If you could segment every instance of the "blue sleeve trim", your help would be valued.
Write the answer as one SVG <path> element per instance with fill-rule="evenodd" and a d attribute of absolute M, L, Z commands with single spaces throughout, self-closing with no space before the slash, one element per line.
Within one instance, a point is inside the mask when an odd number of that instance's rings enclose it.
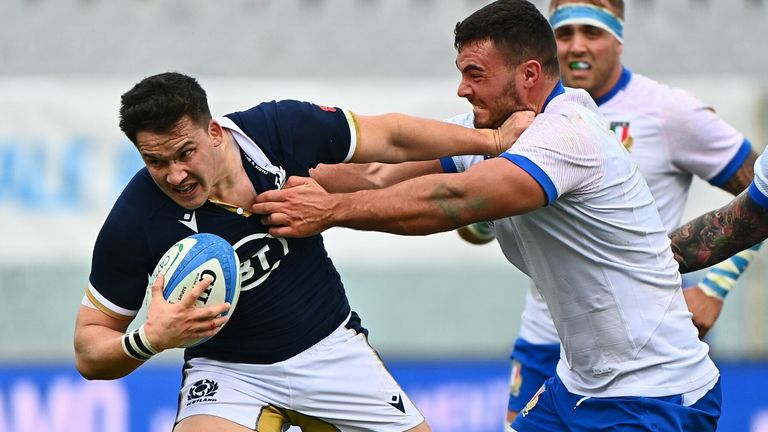
<path fill-rule="evenodd" d="M 459 172 L 454 161 L 452 157 L 444 157 L 440 159 L 440 163 L 444 172 L 447 173 L 455 173 Z"/>
<path fill-rule="evenodd" d="M 726 166 L 716 176 L 709 180 L 709 183 L 714 186 L 720 186 L 728 181 L 738 170 L 743 164 L 750 153 L 752 148 L 749 140 L 745 138 L 736 154 Z"/>
<path fill-rule="evenodd" d="M 753 181 L 750 185 L 748 189 L 748 193 L 749 197 L 759 205 L 764 208 L 768 208 L 768 199 L 757 187 Z"/>
<path fill-rule="evenodd" d="M 597 105 L 600 106 L 607 102 L 617 95 L 620 92 L 625 89 L 631 80 L 632 74 L 630 70 L 625 67 L 622 67 L 622 73 L 619 80 L 617 82 L 609 92 L 602 96 L 594 99 Z"/>
<path fill-rule="evenodd" d="M 525 171 L 534 178 L 546 194 L 547 199 L 546 206 L 558 198 L 558 193 L 554 184 L 548 175 L 537 165 L 529 159 L 521 155 L 515 154 L 503 153 L 501 156 L 506 159 L 515 164 Z"/>

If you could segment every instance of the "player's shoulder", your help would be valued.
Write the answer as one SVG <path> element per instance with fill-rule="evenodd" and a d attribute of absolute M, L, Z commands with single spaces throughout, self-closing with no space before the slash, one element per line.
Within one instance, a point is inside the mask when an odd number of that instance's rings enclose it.
<path fill-rule="evenodd" d="M 336 130 L 343 126 L 348 126 L 353 123 L 352 114 L 348 111 L 337 107 L 321 105 L 309 102 L 290 99 L 263 102 L 247 110 L 234 112 L 224 115 L 237 125 L 243 132 L 261 145 L 267 145 L 280 137 L 292 136 L 296 132 L 316 128 L 323 128 L 327 130 Z"/>
<path fill-rule="evenodd" d="M 599 115 L 599 108 L 588 92 L 582 89 L 566 87 L 564 92 L 561 93 L 548 101 L 544 109 L 537 118 L 540 116 L 544 118 L 570 117 L 587 111 Z"/>
<path fill-rule="evenodd" d="M 645 104 L 656 104 L 665 111 L 682 112 L 700 107 L 704 104 L 695 95 L 688 90 L 683 88 L 656 80 L 641 74 L 633 73 L 632 79 L 627 87 L 627 93 L 634 98 L 641 98 Z"/>
<path fill-rule="evenodd" d="M 105 222 L 103 230 L 126 232 L 136 232 L 146 226 L 147 221 L 151 219 L 174 203 L 159 189 L 146 168 L 142 168 L 132 178 L 117 198 Z"/>
<path fill-rule="evenodd" d="M 547 129 L 551 135 L 556 132 L 563 133 L 570 131 L 578 133 L 586 128 L 598 131 L 603 131 L 607 129 L 607 120 L 587 91 L 582 89 L 566 88 L 565 92 L 550 100 L 544 111 L 537 115 L 532 127 Z"/>
<path fill-rule="evenodd" d="M 277 120 L 279 118 L 289 118 L 293 115 L 320 115 L 332 113 L 344 113 L 340 108 L 315 104 L 315 103 L 291 99 L 285 99 L 283 100 L 274 100 L 262 102 L 250 108 L 244 110 L 232 112 L 224 116 L 235 122 L 239 127 L 243 128 L 254 122 L 268 122 Z"/>

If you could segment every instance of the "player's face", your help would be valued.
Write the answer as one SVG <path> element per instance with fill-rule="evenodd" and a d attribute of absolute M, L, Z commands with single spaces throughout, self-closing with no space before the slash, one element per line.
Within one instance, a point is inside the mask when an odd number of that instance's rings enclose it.
<path fill-rule="evenodd" d="M 527 109 L 520 97 L 520 93 L 517 88 L 516 75 L 516 68 L 510 65 L 502 52 L 490 40 L 484 40 L 471 43 L 461 48 L 458 54 L 456 62 L 458 68 L 461 73 L 461 80 L 457 92 L 458 96 L 465 98 L 473 105 L 474 125 L 478 128 L 497 128 L 515 111 Z"/>
<path fill-rule="evenodd" d="M 220 128 L 214 128 L 212 124 L 203 127 L 194 123 L 189 118 L 183 117 L 172 131 L 165 133 L 158 133 L 142 131 L 137 134 L 137 147 L 150 173 L 158 187 L 179 205 L 190 210 L 202 206 L 207 200 L 216 181 L 217 160 L 214 153 L 214 148 L 221 144 Z"/>
<path fill-rule="evenodd" d="M 600 28 L 588 25 L 564 25 L 555 30 L 561 74 L 566 86 L 586 89 L 594 99 L 600 97 L 609 92 L 619 79 L 622 71 L 620 58 L 624 46 L 610 33 Z"/>

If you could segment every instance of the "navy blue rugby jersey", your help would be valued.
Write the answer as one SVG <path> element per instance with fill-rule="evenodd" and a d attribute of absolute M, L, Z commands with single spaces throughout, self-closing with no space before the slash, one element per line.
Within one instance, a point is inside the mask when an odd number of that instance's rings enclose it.
<path fill-rule="evenodd" d="M 274 238 L 267 233 L 268 227 L 260 223 L 258 214 L 247 218 L 210 202 L 192 211 L 177 205 L 160 190 L 144 167 L 135 175 L 117 200 L 96 240 L 87 295 L 93 304 L 111 316 L 134 317 L 144 302 L 148 278 L 163 253 L 177 241 L 197 232 L 215 233 L 234 245 L 241 262 L 242 290 L 237 307 L 226 326 L 215 337 L 200 345 L 186 350 L 185 358 L 204 357 L 231 362 L 269 364 L 287 359 L 303 351 L 325 337 L 341 324 L 351 311 L 339 275 L 327 254 L 321 235 L 300 239 Z M 291 175 L 308 176 L 308 169 L 320 163 L 341 163 L 350 158 L 356 144 L 356 128 L 351 115 L 343 110 L 294 101 L 263 103 L 246 111 L 233 113 L 217 120 L 232 132 L 241 148 L 243 165 L 258 193 L 279 187 Z"/>

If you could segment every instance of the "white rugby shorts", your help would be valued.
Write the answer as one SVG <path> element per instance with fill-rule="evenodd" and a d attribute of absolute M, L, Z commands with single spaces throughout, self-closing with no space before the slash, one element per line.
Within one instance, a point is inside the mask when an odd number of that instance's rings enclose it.
<path fill-rule="evenodd" d="M 289 425 L 304 426 L 303 430 L 316 431 L 363 431 L 402 432 L 414 427 L 425 420 L 384 366 L 376 352 L 369 346 L 366 336 L 342 325 L 331 334 L 307 350 L 287 360 L 268 365 L 220 362 L 205 358 L 194 358 L 187 362 L 180 394 L 177 422 L 194 415 L 209 415 L 221 417 L 260 432 L 279 432 Z"/>

